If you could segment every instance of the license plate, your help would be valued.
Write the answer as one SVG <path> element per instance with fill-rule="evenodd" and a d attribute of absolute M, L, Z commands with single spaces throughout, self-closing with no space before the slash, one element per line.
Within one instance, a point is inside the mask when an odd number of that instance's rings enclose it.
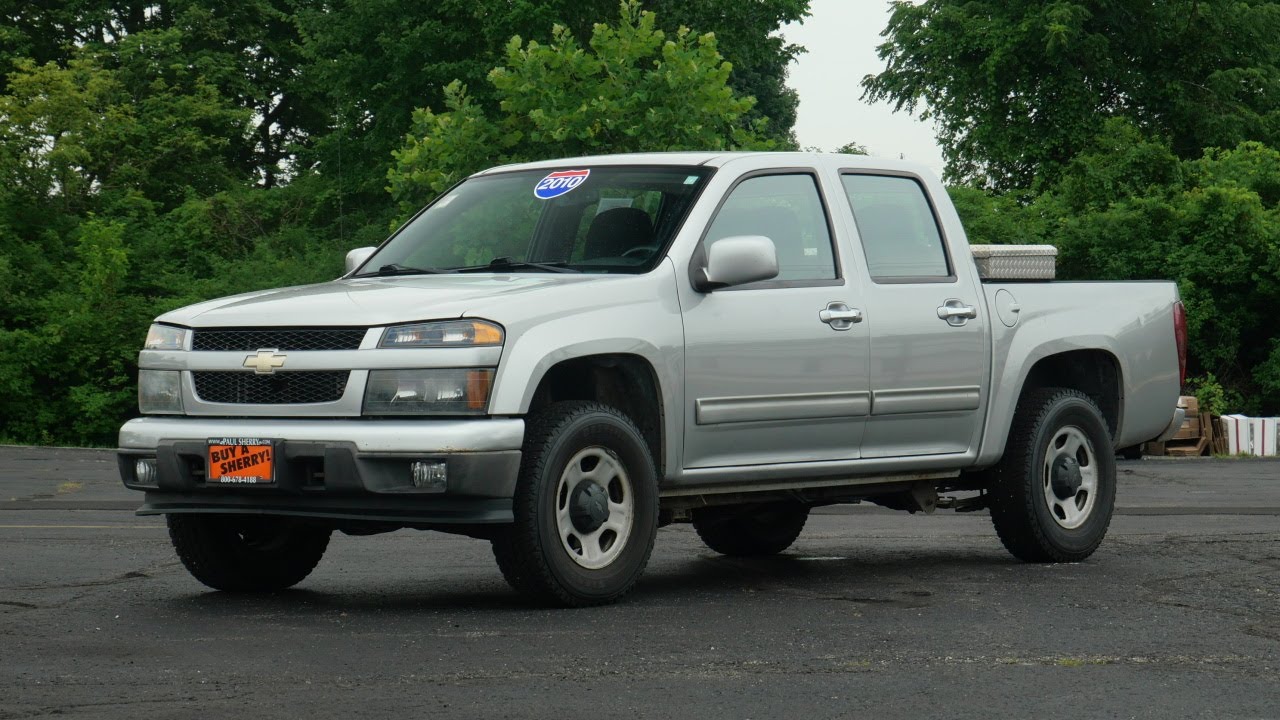
<path fill-rule="evenodd" d="M 272 439 L 225 437 L 208 439 L 208 460 L 206 482 L 216 484 L 239 485 L 253 485 L 270 484 L 274 482 L 274 457 L 275 443 Z"/>

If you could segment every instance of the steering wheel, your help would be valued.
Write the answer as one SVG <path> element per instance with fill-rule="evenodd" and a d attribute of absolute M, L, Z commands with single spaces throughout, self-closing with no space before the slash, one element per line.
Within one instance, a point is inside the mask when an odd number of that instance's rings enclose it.
<path fill-rule="evenodd" d="M 630 249 L 624 252 L 621 257 L 626 258 L 635 258 L 646 259 L 654 254 L 659 248 L 655 245 L 648 245 L 646 246 L 638 246 Z"/>

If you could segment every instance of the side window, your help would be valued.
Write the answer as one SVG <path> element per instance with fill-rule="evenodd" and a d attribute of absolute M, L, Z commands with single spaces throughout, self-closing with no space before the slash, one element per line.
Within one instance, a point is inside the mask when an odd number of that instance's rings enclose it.
<path fill-rule="evenodd" d="M 950 278 L 951 274 L 944 243 L 922 187 L 914 180 L 902 177 L 847 174 L 842 176 L 842 183 L 851 206 L 871 277 L 875 280 L 909 278 Z"/>
<path fill-rule="evenodd" d="M 746 235 L 761 235 L 770 238 L 776 247 L 779 269 L 778 281 L 836 279 L 837 274 L 827 219 L 814 178 L 806 173 L 752 177 L 739 183 L 728 197 L 710 226 L 705 241 L 708 245 L 726 237 Z"/>

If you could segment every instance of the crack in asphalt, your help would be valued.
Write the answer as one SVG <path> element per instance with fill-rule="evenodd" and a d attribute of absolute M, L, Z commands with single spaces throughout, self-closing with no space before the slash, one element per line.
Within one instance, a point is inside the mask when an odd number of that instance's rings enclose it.
<path fill-rule="evenodd" d="M 90 709 L 125 708 L 143 705 L 161 705 L 175 703 L 187 703 L 198 702 L 198 698 L 187 692 L 180 698 L 151 698 L 123 699 L 116 701 L 80 702 L 46 706 L 31 710 L 14 713 L 0 712 L 0 720 L 16 720 L 22 718 L 38 717 L 51 714 L 62 714 L 72 711 Z M 232 694 L 223 693 L 217 688 L 210 688 L 208 692 L 217 693 L 217 700 L 233 700 L 243 698 L 250 694 L 244 692 Z"/>

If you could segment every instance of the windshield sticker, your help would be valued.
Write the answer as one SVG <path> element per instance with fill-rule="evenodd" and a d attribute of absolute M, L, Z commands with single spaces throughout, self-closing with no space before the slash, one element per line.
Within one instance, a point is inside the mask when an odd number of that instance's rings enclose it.
<path fill-rule="evenodd" d="M 553 172 L 538 182 L 534 189 L 534 194 L 538 199 L 547 200 L 566 194 L 580 185 L 586 180 L 590 173 L 589 169 L 569 170 Z"/>
<path fill-rule="evenodd" d="M 598 215 L 611 209 L 622 207 L 628 208 L 633 206 L 633 198 L 601 198 L 598 203 L 596 213 Z"/>

